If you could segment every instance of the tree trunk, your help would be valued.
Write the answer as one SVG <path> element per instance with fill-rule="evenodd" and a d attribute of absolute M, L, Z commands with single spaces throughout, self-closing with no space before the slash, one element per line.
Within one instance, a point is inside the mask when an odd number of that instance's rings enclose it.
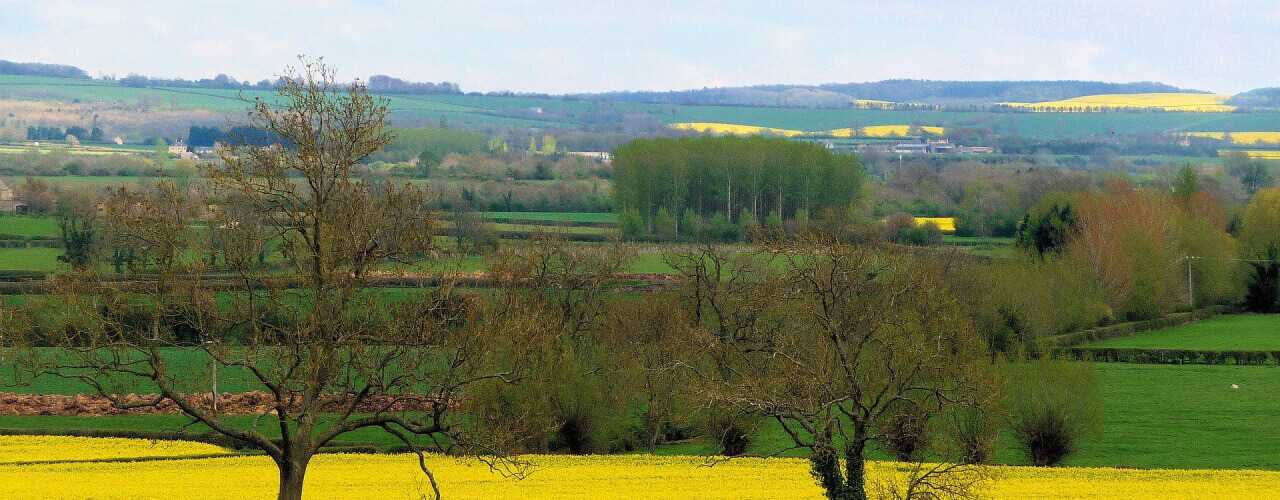
<path fill-rule="evenodd" d="M 851 500 L 867 500 L 865 484 L 865 460 L 864 453 L 866 444 L 864 440 L 855 437 L 845 447 L 845 477 L 848 494 L 847 498 Z"/>
<path fill-rule="evenodd" d="M 296 456 L 284 458 L 277 462 L 280 475 L 278 495 L 278 500 L 301 500 L 306 470 L 309 463 L 310 456 L 303 457 Z"/>
<path fill-rule="evenodd" d="M 840 458 L 834 446 L 829 442 L 814 447 L 813 454 L 810 458 L 812 474 L 824 489 L 827 500 L 867 500 L 865 485 L 865 462 L 864 457 L 865 441 L 856 440 L 845 447 L 845 470 L 841 470 Z"/>

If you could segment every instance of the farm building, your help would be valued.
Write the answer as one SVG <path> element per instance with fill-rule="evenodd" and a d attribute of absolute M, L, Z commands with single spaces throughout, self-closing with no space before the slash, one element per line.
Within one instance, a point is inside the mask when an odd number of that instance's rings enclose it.
<path fill-rule="evenodd" d="M 0 180 L 0 212 L 4 212 L 25 211 L 26 206 L 18 201 L 15 197 L 14 191 L 2 180 Z"/>

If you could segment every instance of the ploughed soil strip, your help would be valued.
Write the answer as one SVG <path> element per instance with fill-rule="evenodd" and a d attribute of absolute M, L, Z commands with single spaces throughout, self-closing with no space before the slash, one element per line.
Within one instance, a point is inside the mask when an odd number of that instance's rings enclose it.
<path fill-rule="evenodd" d="M 141 415 L 182 414 L 181 409 L 172 400 L 166 399 L 154 406 L 126 409 L 121 409 L 104 396 L 82 394 L 73 396 L 0 393 L 0 416 L 35 416 L 40 415 L 73 416 Z M 379 411 L 406 412 L 428 412 L 435 406 L 431 399 L 423 395 L 378 395 L 368 397 L 356 404 L 355 413 L 371 413 Z M 267 414 L 275 411 L 274 399 L 269 393 L 261 391 L 218 394 L 216 411 L 220 414 Z M 354 397 L 335 394 L 330 396 L 331 401 L 322 407 L 323 412 L 344 412 Z M 188 396 L 188 400 L 208 410 L 212 410 L 212 395 L 206 394 Z M 124 404 L 154 401 L 155 395 L 138 395 L 130 394 L 122 397 Z"/>

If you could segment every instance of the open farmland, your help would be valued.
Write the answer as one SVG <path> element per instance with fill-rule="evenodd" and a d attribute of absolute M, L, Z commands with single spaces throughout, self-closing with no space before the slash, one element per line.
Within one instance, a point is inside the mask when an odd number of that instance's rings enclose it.
<path fill-rule="evenodd" d="M 56 270 L 60 266 L 56 256 L 63 254 L 62 249 L 54 248 L 0 248 L 0 270 L 50 271 Z"/>
<path fill-rule="evenodd" d="M 622 102 L 611 104 L 619 109 L 646 113 L 664 123 L 718 123 L 796 131 L 829 131 L 847 128 L 916 124 L 933 127 L 985 127 L 1001 133 L 1016 132 L 1030 137 L 1045 138 L 1126 132 L 1172 132 L 1280 129 L 1280 112 L 1222 113 L 1209 116 L 1202 112 L 1191 112 L 1181 107 L 1191 104 L 1165 100 L 1170 111 L 1153 113 L 1010 113 L 1006 112 L 874 109 L 874 105 L 855 109 L 830 109 L 652 104 Z M 457 95 L 390 95 L 392 118 L 410 123 L 437 122 L 442 116 L 452 124 L 478 129 L 490 125 L 513 125 L 540 128 L 573 128 L 572 118 L 602 105 L 598 102 L 548 97 Z M 67 104 L 88 108 L 93 103 L 109 104 L 118 101 L 135 106 L 141 97 L 165 103 L 166 108 L 175 102 L 177 111 L 203 110 L 219 114 L 236 113 L 245 108 L 237 90 L 126 87 L 103 81 L 0 75 L 0 99 L 19 99 L 53 103 L 70 103 L 78 99 L 84 104 Z M 1188 99 L 1217 99 L 1213 94 L 1186 94 Z M 243 91 L 245 97 L 269 96 L 261 91 Z"/>
<path fill-rule="evenodd" d="M 585 456 L 522 456 L 534 469 L 522 481 L 506 477 L 474 459 L 428 456 L 427 463 L 438 479 L 444 497 L 458 499 L 502 498 L 537 499 L 599 498 L 704 499 L 820 499 L 823 495 L 809 474 L 807 460 L 744 458 L 715 463 L 701 457 Z M 0 496 L 10 499 L 140 499 L 155 498 L 218 499 L 263 498 L 275 491 L 276 471 L 266 456 L 235 457 L 161 460 L 128 463 L 108 462 L 58 462 L 28 465 L 0 464 Z M 1202 498 L 1206 496 L 1260 499 L 1280 487 L 1280 473 L 1207 470 L 1127 470 L 1117 469 L 992 467 L 996 481 L 983 486 L 983 498 L 997 499 Z M 417 498 L 431 492 L 414 455 L 329 454 L 315 457 L 306 482 L 312 496 L 337 499 Z M 52 438 L 41 456 L 56 455 L 75 461 L 83 449 L 103 446 L 77 438 Z M 892 480 L 904 473 L 893 463 L 871 462 L 868 467 L 871 485 Z M 155 456 L 147 441 L 136 441 L 121 448 L 116 455 Z M 208 445 L 175 443 L 163 445 L 177 457 Z M 27 438 L 0 437 L 0 448 L 23 444 Z"/>
<path fill-rule="evenodd" d="M 1190 132 L 1185 135 L 1196 137 L 1206 137 L 1220 140 L 1224 140 L 1229 136 L 1233 144 L 1244 145 L 1264 144 L 1265 145 L 1280 145 L 1280 132 L 1272 131 L 1251 131 L 1223 132 L 1219 131 L 1217 132 Z"/>
<path fill-rule="evenodd" d="M 1217 350 L 1221 351 L 1242 350 L 1265 351 L 1280 350 L 1280 319 L 1272 315 L 1250 314 L 1220 316 L 1184 325 L 1158 330 L 1138 333 L 1131 336 L 1106 340 L 1089 344 L 1085 347 L 1110 347 L 1170 349 Z"/>
<path fill-rule="evenodd" d="M 1011 107 L 1031 110 L 1037 112 L 1069 112 L 1088 111 L 1133 110 L 1187 111 L 1196 112 L 1230 112 L 1236 108 L 1222 103 L 1232 96 L 1226 95 L 1195 93 L 1146 93 L 1144 94 L 1110 94 L 1083 96 L 1058 101 L 1031 103 L 1001 103 Z"/>
<path fill-rule="evenodd" d="M 53 237 L 61 234 L 56 220 L 50 217 L 7 215 L 0 215 L 0 234 Z"/>
<path fill-rule="evenodd" d="M 675 123 L 668 125 L 678 130 L 688 130 L 703 133 L 745 135 L 764 134 L 777 135 L 787 137 L 810 136 L 826 136 L 842 138 L 855 137 L 885 138 L 892 137 L 902 137 L 910 135 L 911 125 L 874 125 L 862 127 L 856 131 L 852 128 L 841 128 L 829 130 L 813 130 L 807 131 L 721 123 L 704 123 Z M 945 128 L 934 126 L 921 126 L 922 131 L 939 135 L 945 133 Z"/>

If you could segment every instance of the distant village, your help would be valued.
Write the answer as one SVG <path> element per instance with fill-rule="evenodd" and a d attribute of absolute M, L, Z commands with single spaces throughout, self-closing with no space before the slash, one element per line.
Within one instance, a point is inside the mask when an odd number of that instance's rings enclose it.
<path fill-rule="evenodd" d="M 858 145 L 855 150 L 859 153 L 904 154 L 993 154 L 993 148 L 984 146 L 965 146 L 951 143 L 945 139 L 939 140 L 928 140 L 924 142 L 880 143 Z"/>

